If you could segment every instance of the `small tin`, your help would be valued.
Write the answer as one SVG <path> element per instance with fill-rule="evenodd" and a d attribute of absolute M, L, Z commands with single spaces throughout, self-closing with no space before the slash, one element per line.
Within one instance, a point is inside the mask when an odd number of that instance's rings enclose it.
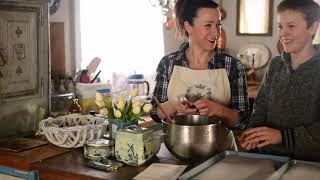
<path fill-rule="evenodd" d="M 92 160 L 98 160 L 108 158 L 114 156 L 114 142 L 111 140 L 102 139 L 99 139 L 95 140 L 87 141 L 84 146 L 84 157 Z"/>

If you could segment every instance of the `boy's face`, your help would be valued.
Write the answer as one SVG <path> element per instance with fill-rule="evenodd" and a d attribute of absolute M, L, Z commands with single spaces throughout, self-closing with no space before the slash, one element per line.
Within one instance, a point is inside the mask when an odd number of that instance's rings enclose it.
<path fill-rule="evenodd" d="M 311 44 L 312 44 L 314 34 L 316 33 L 316 28 L 312 27 L 315 25 L 311 25 L 308 29 L 306 20 L 304 14 L 301 13 L 297 11 L 289 10 L 285 10 L 287 11 L 281 12 L 279 13 L 278 18 L 279 34 L 279 38 L 284 48 L 284 51 L 288 53 L 299 53 Z"/>

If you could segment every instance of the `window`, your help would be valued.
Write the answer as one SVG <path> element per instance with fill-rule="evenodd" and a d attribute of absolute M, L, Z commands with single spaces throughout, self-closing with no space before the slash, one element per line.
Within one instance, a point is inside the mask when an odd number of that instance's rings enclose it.
<path fill-rule="evenodd" d="M 240 35 L 272 35 L 272 14 L 273 0 L 238 0 L 237 3 L 237 34 Z"/>
<path fill-rule="evenodd" d="M 128 0 L 116 1 L 102 0 L 81 0 L 80 5 L 81 46 L 82 58 L 81 68 L 84 69 L 94 57 L 100 57 L 102 61 L 98 69 L 102 70 L 101 71 L 100 79 L 104 81 L 112 79 L 112 74 L 115 73 L 127 76 L 134 73 L 134 72 L 144 74 L 147 80 L 154 79 L 154 75 L 158 64 L 164 53 L 163 27 L 161 10 L 151 6 L 149 0 L 140 0 L 136 1 Z"/>

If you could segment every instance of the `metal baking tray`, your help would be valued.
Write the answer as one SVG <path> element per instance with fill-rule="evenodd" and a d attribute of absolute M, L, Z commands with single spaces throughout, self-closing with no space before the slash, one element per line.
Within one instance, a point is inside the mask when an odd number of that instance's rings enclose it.
<path fill-rule="evenodd" d="M 279 169 L 272 175 L 272 179 L 289 180 L 287 179 L 294 180 L 299 180 L 303 179 L 308 180 L 319 180 L 320 178 L 320 163 L 316 162 L 306 161 L 294 160 L 290 160 Z"/>
<path fill-rule="evenodd" d="M 220 161 L 220 168 L 223 167 L 227 171 L 220 171 L 216 174 L 212 174 L 216 177 L 209 176 L 208 179 L 257 179 L 259 177 L 258 179 L 271 179 L 274 177 L 274 173 L 290 160 L 288 157 L 268 155 L 251 153 L 240 152 L 230 151 L 225 151 L 212 157 L 207 160 L 179 177 L 180 180 L 195 179 L 201 179 L 199 176 L 206 174 L 212 170 L 209 168 L 213 168 L 215 166 L 219 167 L 218 165 Z M 251 172 L 254 174 L 249 174 L 245 175 L 246 171 L 241 171 L 239 175 L 237 172 L 232 171 L 232 168 L 228 170 L 227 164 L 221 165 L 223 162 L 223 160 L 227 160 L 228 156 L 230 160 L 230 158 L 237 157 L 240 161 L 242 157 L 245 160 L 250 160 L 251 164 L 250 165 L 252 167 L 246 167 L 247 169 L 251 169 L 256 166 L 256 163 L 262 165 L 261 163 L 265 161 L 271 165 L 273 169 L 269 173 L 264 172 L 265 168 Z M 236 177 L 233 178 L 230 176 L 234 174 Z M 264 174 L 268 178 L 262 178 Z M 242 167 L 241 163 L 238 167 Z M 218 177 L 222 175 L 224 177 Z M 230 163 L 233 165 L 233 162 Z M 243 173 L 243 175 L 240 174 Z"/>

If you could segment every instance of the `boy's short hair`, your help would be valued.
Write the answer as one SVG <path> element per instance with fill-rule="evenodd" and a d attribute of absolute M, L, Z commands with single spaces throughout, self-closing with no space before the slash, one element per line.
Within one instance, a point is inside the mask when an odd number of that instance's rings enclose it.
<path fill-rule="evenodd" d="M 278 14 L 279 13 L 289 10 L 297 11 L 303 14 L 307 23 L 307 27 L 310 27 L 315 21 L 319 21 L 320 17 L 320 9 L 319 4 L 312 0 L 284 0 L 278 5 L 277 10 Z"/>

